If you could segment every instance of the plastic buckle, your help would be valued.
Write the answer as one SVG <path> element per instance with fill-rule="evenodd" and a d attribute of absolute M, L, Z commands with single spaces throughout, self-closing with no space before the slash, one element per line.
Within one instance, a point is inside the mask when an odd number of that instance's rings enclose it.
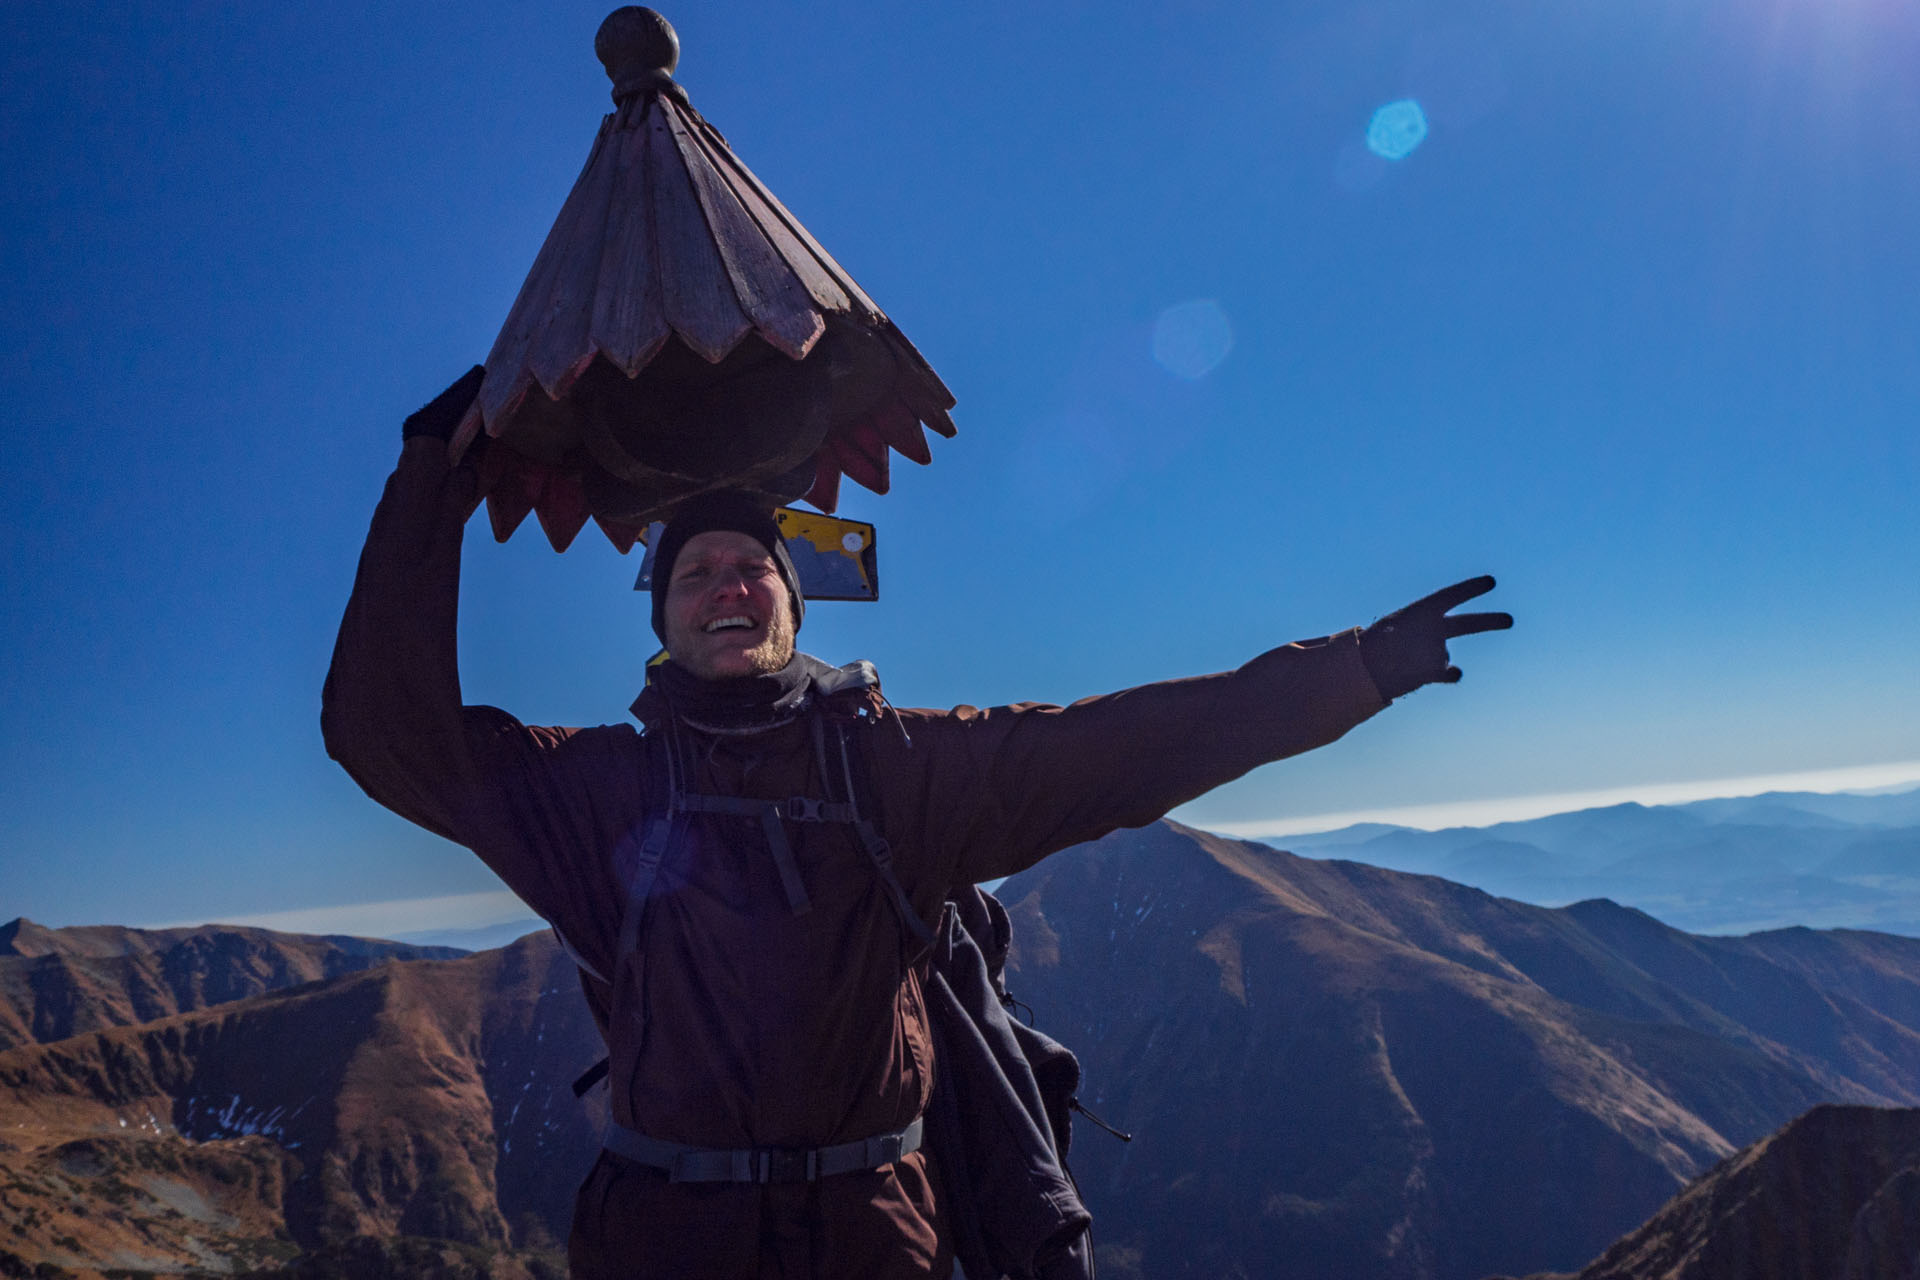
<path fill-rule="evenodd" d="M 817 1152 L 810 1150 L 769 1149 L 760 1153 L 760 1182 L 813 1182 L 817 1176 Z"/>
<path fill-rule="evenodd" d="M 637 860 L 640 866 L 655 864 L 661 861 L 670 841 L 671 829 L 671 820 L 667 818 L 657 818 L 650 823 Z"/>
<path fill-rule="evenodd" d="M 784 815 L 788 820 L 804 822 L 823 822 L 824 801 L 808 797 L 791 797 L 784 804 Z"/>

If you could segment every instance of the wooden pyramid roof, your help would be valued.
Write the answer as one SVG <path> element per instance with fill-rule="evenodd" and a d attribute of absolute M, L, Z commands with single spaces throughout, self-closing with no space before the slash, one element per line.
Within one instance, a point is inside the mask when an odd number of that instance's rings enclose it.
<path fill-rule="evenodd" d="M 803 498 L 827 513 L 835 510 L 841 474 L 884 494 L 893 450 L 923 465 L 931 460 L 923 426 L 952 437 L 952 393 L 877 305 L 738 158 L 672 79 L 679 45 L 670 25 L 650 9 L 631 6 L 610 14 L 596 37 L 596 50 L 614 83 L 615 102 L 486 359 L 482 391 L 451 442 L 457 459 L 483 434 L 493 439 L 479 462 L 496 537 L 504 541 L 531 510 L 559 550 L 593 517 L 621 551 L 681 500 L 710 488 L 746 486 L 780 502 Z"/>

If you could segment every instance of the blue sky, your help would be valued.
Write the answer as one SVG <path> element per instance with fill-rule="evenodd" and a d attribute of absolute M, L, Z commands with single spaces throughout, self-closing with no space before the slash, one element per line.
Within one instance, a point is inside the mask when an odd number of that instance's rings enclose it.
<path fill-rule="evenodd" d="M 1895 0 L 1756 0 L 1157 5 L 729 4 L 672 7 L 692 101 L 906 330 L 958 395 L 960 434 L 882 498 L 851 490 L 842 511 L 880 524 L 884 600 L 812 610 L 802 641 L 825 658 L 872 657 L 901 704 L 1055 700 L 1234 665 L 1269 645 L 1366 621 L 1454 578 L 1493 571 L 1518 629 L 1461 643 L 1462 686 L 1421 692 L 1324 753 L 1261 770 L 1182 815 L 1223 825 L 1920 761 L 1920 514 L 1920 318 L 1919 9 Z M 25 4 L 0 10 L 0 387 L 6 394 L 0 686 L 0 917 L 144 923 L 487 893 L 496 887 L 478 862 L 376 809 L 321 753 L 317 693 L 361 536 L 406 414 L 485 352 L 609 105 L 590 41 L 607 5 Z M 633 568 L 589 531 L 558 557 L 528 528 L 503 548 L 473 529 L 461 626 L 467 695 L 543 723 L 619 719 L 652 644 Z M 1412 101 L 1427 131 L 1398 161 L 1366 149 L 1377 111 Z"/>

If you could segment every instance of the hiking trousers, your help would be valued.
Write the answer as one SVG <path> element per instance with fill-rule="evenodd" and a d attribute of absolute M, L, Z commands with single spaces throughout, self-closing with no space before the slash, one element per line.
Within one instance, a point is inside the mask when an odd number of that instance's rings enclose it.
<path fill-rule="evenodd" d="M 664 1173 L 603 1151 L 577 1197 L 568 1251 L 572 1280 L 933 1280 L 949 1280 L 953 1266 L 945 1235 L 937 1229 L 934 1190 L 923 1152 L 915 1152 L 882 1169 L 839 1174 L 810 1183 L 672 1183 Z"/>

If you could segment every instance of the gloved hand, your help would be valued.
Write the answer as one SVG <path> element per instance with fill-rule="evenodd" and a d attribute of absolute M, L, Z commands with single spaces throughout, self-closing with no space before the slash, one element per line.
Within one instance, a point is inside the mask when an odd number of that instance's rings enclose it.
<path fill-rule="evenodd" d="M 1428 683 L 1457 683 L 1462 677 L 1460 668 L 1452 666 L 1445 642 L 1461 635 L 1512 628 L 1512 615 L 1502 612 L 1475 613 L 1448 616 L 1448 611 L 1495 588 L 1493 576 L 1481 576 L 1457 583 L 1383 617 L 1361 631 L 1360 650 L 1363 662 L 1382 696 L 1391 701 Z"/>
<path fill-rule="evenodd" d="M 422 436 L 448 441 L 478 394 L 484 375 L 484 366 L 476 365 L 438 396 L 406 419 L 402 429 L 403 442 Z"/>

